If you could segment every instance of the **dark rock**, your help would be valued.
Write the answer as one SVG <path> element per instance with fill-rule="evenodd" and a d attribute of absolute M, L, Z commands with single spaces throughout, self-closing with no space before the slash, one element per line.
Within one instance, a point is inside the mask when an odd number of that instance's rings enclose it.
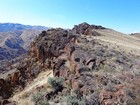
<path fill-rule="evenodd" d="M 99 98 L 99 94 L 95 92 L 95 93 L 92 94 L 88 96 L 86 96 L 86 105 L 100 105 Z"/>
<path fill-rule="evenodd" d="M 10 97 L 12 93 L 12 88 L 4 79 L 0 79 L 0 96 L 3 96 L 1 97 L 6 99 Z"/>
<path fill-rule="evenodd" d="M 100 26 L 90 25 L 86 23 L 82 23 L 77 26 L 76 24 L 72 30 L 73 33 L 77 34 L 90 35 L 96 36 L 100 36 L 101 35 L 97 32 L 92 30 L 95 29 L 106 29 L 104 27 Z"/>
<path fill-rule="evenodd" d="M 64 95 L 63 96 L 76 94 L 79 98 L 84 98 L 85 96 L 87 105 L 101 105 L 110 104 L 108 105 L 118 104 L 122 105 L 127 101 L 128 97 L 134 102 L 137 98 L 136 94 L 128 93 L 123 90 L 128 86 L 123 85 L 127 82 L 130 83 L 134 83 L 134 79 L 139 77 L 139 72 L 135 72 L 139 70 L 139 62 L 138 57 L 126 54 L 124 52 L 118 51 L 108 46 L 103 44 L 102 41 L 94 39 L 89 40 L 91 35 L 96 36 L 101 35 L 96 31 L 100 29 L 106 29 L 100 26 L 90 25 L 86 23 L 83 23 L 77 26 L 76 26 L 71 30 L 65 30 L 60 28 L 54 29 L 50 29 L 47 31 L 43 31 L 35 40 L 31 45 L 30 49 L 29 54 L 19 65 L 18 70 L 12 74 L 8 76 L 6 80 L 0 80 L 0 89 L 1 91 L 0 96 L 10 98 L 11 94 L 7 96 L 7 93 L 13 92 L 10 87 L 11 85 L 13 90 L 18 86 L 25 87 L 27 82 L 36 78 L 39 73 L 43 71 L 49 70 L 53 70 L 53 75 L 58 78 L 63 76 L 65 83 L 65 87 L 61 86 L 57 83 L 53 83 L 55 84 L 52 91 L 46 93 L 46 98 L 51 101 L 55 100 L 56 102 L 60 102 L 60 95 Z M 136 86 L 139 87 L 136 81 Z M 133 73 L 126 73 L 130 71 Z M 90 36 L 84 36 L 88 34 Z M 84 34 L 82 36 L 79 34 Z"/>

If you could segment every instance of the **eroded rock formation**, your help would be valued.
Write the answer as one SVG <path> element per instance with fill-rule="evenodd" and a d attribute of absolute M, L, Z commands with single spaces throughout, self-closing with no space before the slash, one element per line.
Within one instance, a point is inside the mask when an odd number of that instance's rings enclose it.
<path fill-rule="evenodd" d="M 31 48 L 30 48 L 28 57 L 24 58 L 22 62 L 19 63 L 16 70 L 12 76 L 5 80 L 0 80 L 0 86 L 4 95 L 11 89 L 7 88 L 8 86 L 9 88 L 8 81 L 12 87 L 12 89 L 18 85 L 24 88 L 27 82 L 27 80 L 31 80 L 35 78 L 41 71 L 52 69 L 54 76 L 59 77 L 63 77 L 65 80 L 65 84 L 69 85 L 69 89 L 65 88 L 59 92 L 65 96 L 68 92 L 73 94 L 77 94 L 79 98 L 80 97 L 84 97 L 87 105 L 123 105 L 128 103 L 128 97 L 133 100 L 131 96 L 128 95 L 125 89 L 127 85 L 123 82 L 130 81 L 132 80 L 129 78 L 125 78 L 128 74 L 125 72 L 134 71 L 139 70 L 139 63 L 136 63 L 139 57 L 140 56 L 128 55 L 123 53 L 125 52 L 120 52 L 110 48 L 104 45 L 97 40 L 91 37 L 90 42 L 87 36 L 95 36 L 101 34 L 94 32 L 94 29 L 105 29 L 104 27 L 98 26 L 90 25 L 86 23 L 83 23 L 77 26 L 76 26 L 71 30 L 65 30 L 60 28 L 56 29 L 49 29 L 48 31 L 44 31 L 36 38 L 34 42 L 31 43 Z M 54 98 L 53 96 L 57 97 L 57 92 L 48 93 L 49 99 Z M 132 77 L 134 80 L 134 73 Z M 6 81 L 7 79 L 7 83 L 5 83 Z M 2 96 L 3 98 L 2 94 L 0 94 Z"/>

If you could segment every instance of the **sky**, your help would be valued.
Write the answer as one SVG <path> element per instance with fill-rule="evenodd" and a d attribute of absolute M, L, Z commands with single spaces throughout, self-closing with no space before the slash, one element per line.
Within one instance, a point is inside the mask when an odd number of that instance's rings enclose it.
<path fill-rule="evenodd" d="M 75 25 L 79 24 L 83 22 L 86 22 L 90 24 L 101 25 L 108 28 L 111 28 L 124 33 L 129 33 L 140 32 L 140 0 L 0 0 L 0 23 L 10 22 L 13 23 L 19 23 L 27 25 L 40 25 L 44 26 L 53 27 L 71 28 Z"/>

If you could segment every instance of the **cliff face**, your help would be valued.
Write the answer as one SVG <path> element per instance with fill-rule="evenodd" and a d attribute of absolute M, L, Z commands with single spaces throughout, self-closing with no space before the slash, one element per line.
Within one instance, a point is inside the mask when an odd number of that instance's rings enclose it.
<path fill-rule="evenodd" d="M 84 23 L 76 26 L 71 30 L 65 30 L 60 28 L 58 29 L 50 29 L 46 31 L 42 31 L 42 32 L 31 44 L 28 57 L 24 58 L 16 67 L 17 68 L 9 77 L 5 76 L 6 80 L 2 79 L 0 83 L 2 93 L 0 95 L 4 98 L 8 98 L 12 93 L 11 86 L 13 90 L 17 86 L 25 87 L 27 82 L 25 81 L 30 81 L 35 78 L 36 78 L 39 73 L 43 71 L 52 70 L 54 77 L 62 77 L 64 80 L 65 87 L 54 90 L 50 92 L 46 92 L 45 96 L 47 101 L 51 103 L 52 101 L 57 100 L 57 103 L 64 103 L 60 97 L 64 97 L 68 95 L 72 95 L 76 94 L 79 99 L 83 99 L 85 100 L 83 105 L 109 105 L 128 104 L 126 105 L 133 104 L 139 104 L 138 100 L 140 96 L 138 93 L 140 90 L 138 86 L 140 86 L 139 82 L 140 78 L 139 68 L 140 68 L 140 55 L 134 55 L 132 52 L 128 53 L 122 50 L 118 50 L 116 46 L 112 47 L 101 40 L 93 37 L 96 36 L 103 36 L 95 30 L 103 30 L 107 29 L 100 26 L 94 26 Z M 9 93 L 7 96 L 7 92 Z"/>

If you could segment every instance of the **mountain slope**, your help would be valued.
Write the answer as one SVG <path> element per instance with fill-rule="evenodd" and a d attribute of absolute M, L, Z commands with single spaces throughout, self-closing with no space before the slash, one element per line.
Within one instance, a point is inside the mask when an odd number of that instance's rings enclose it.
<path fill-rule="evenodd" d="M 34 26 L 26 25 L 11 23 L 0 23 L 0 50 L 1 48 L 0 53 L 0 60 L 12 59 L 19 56 L 20 55 L 25 54 L 30 44 L 34 39 L 41 31 L 42 30 L 46 30 L 49 28 L 42 26 Z"/>
<path fill-rule="evenodd" d="M 30 43 L 34 41 L 34 40 L 39 34 L 40 32 L 41 34 L 41 30 L 39 31 L 40 30 L 35 30 L 31 29 L 33 30 L 24 30 L 20 36 L 24 43 L 23 46 L 23 48 L 27 49 L 30 45 Z"/>
<path fill-rule="evenodd" d="M 24 43 L 22 39 L 14 33 L 12 32 L 9 33 L 5 32 L 7 33 L 0 32 L 0 36 L 1 35 L 3 40 L 1 40 L 0 47 L 1 51 L 0 49 L 0 60 L 9 59 L 14 58 L 25 53 L 26 51 L 26 50 L 22 48 L 23 43 Z"/>
<path fill-rule="evenodd" d="M 133 36 L 140 39 L 140 33 L 132 33 L 134 34 L 130 34 Z"/>
<path fill-rule="evenodd" d="M 130 47 L 132 43 L 134 47 L 135 45 L 137 49 L 138 48 L 139 50 L 139 42 L 140 40 L 132 37 L 129 35 L 121 33 L 111 29 L 104 29 L 106 30 L 102 30 L 98 33 L 101 33 L 103 36 L 108 38 L 108 40 L 109 40 L 116 43 L 119 42 L 118 44 L 121 43 L 124 45 L 128 45 L 127 44 L 129 45 L 127 46 L 128 48 L 130 44 Z"/>
<path fill-rule="evenodd" d="M 38 30 L 45 30 L 48 28 L 44 26 L 38 26 L 24 25 L 16 23 L 0 23 L 0 32 L 5 32 L 14 31 L 25 30 L 29 29 Z"/>
<path fill-rule="evenodd" d="M 137 54 L 139 54 L 140 48 L 140 39 L 133 37 L 134 36 L 124 34 L 111 29 L 106 29 L 102 30 L 94 30 L 101 34 L 101 36 L 94 37 L 94 38 L 99 39 L 103 41 L 108 42 L 114 44 L 116 44 L 117 47 L 117 45 L 122 49 L 128 51 L 126 52 L 131 52 L 132 48 L 134 50 L 136 50 L 136 53 L 135 51 L 132 53 Z"/>
<path fill-rule="evenodd" d="M 124 34 L 100 26 L 90 25 L 86 23 L 81 24 L 76 26 L 71 30 L 65 30 L 60 28 L 56 29 L 50 29 L 46 31 L 42 31 L 39 35 L 31 44 L 28 55 L 26 56 L 19 62 L 12 67 L 16 69 L 14 73 L 10 74 L 10 76 L 0 80 L 0 84 L 2 93 L 0 95 L 4 98 L 9 98 L 13 92 L 14 94 L 10 101 L 16 101 L 17 97 L 22 103 L 26 99 L 32 99 L 34 95 L 37 97 L 36 100 L 32 100 L 36 104 L 41 101 L 47 103 L 51 105 L 67 105 L 68 103 L 71 105 L 75 104 L 78 105 L 106 105 L 104 104 L 113 105 L 122 105 L 126 104 L 139 105 L 140 103 L 139 99 L 140 95 L 139 93 L 140 79 L 140 71 L 139 73 L 140 65 L 140 54 L 138 53 L 140 50 L 138 46 L 140 43 L 137 39 L 130 36 L 125 36 Z M 51 71 L 53 74 L 53 79 L 49 82 L 49 86 L 45 87 L 48 83 L 46 79 L 49 77 L 43 75 L 43 76 L 38 73 L 44 74 Z M 11 89 L 16 89 L 17 87 L 21 87 L 25 90 L 14 93 Z M 45 85 L 39 78 L 43 77 L 45 81 Z M 19 99 L 19 94 L 24 94 L 24 97 Z M 34 83 L 33 79 L 38 81 L 35 82 Z M 37 83 L 39 85 L 37 88 Z M 124 39 L 124 41 L 121 40 Z"/>

